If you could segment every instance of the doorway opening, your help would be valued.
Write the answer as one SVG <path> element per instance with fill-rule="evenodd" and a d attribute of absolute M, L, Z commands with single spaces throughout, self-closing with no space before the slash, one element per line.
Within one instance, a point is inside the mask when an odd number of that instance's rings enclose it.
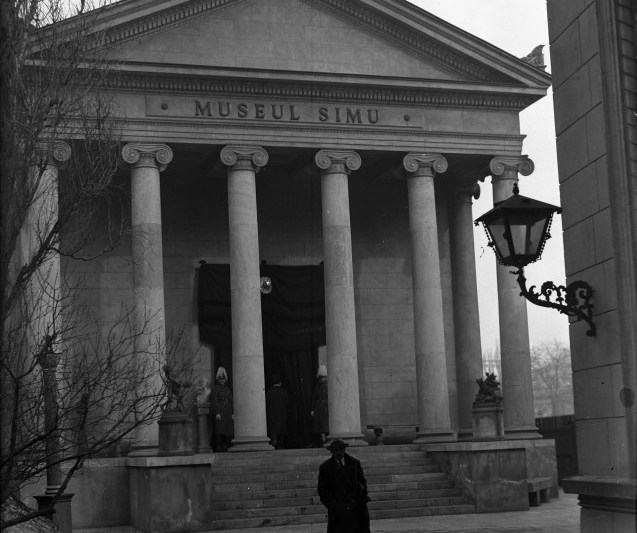
<path fill-rule="evenodd" d="M 311 402 L 318 365 L 318 348 L 325 345 L 325 308 L 323 264 L 296 266 L 270 265 L 262 263 L 260 269 L 261 278 L 267 278 L 268 291 L 261 292 L 262 327 L 264 351 L 264 375 L 266 389 L 272 385 L 273 376 L 278 373 L 288 394 L 287 432 L 284 448 L 302 448 L 313 444 L 315 437 L 312 433 Z M 202 264 L 199 270 L 199 330 L 201 339 L 215 346 L 215 372 L 220 365 L 230 371 L 230 382 L 236 384 L 241 378 L 232 372 L 230 305 L 230 284 L 229 265 Z"/>

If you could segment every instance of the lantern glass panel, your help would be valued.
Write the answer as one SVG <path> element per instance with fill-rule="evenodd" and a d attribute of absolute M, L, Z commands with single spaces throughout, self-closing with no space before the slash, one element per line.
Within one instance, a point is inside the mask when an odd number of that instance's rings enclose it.
<path fill-rule="evenodd" d="M 548 219 L 547 220 L 546 213 L 531 213 L 527 212 L 519 215 L 512 215 L 510 218 L 510 226 L 512 243 L 513 247 L 512 254 L 518 257 L 520 263 L 527 264 L 536 260 L 541 251 Z"/>

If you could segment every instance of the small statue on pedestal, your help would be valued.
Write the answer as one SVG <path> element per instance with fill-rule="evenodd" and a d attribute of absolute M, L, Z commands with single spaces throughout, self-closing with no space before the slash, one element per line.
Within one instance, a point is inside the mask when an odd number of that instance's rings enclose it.
<path fill-rule="evenodd" d="M 479 390 L 473 403 L 473 405 L 482 404 L 500 404 L 502 401 L 502 395 L 499 386 L 501 382 L 498 382 L 494 373 L 486 372 L 484 378 L 477 379 L 476 382 L 478 384 Z"/>
<path fill-rule="evenodd" d="M 163 369 L 165 377 L 165 381 L 167 389 L 167 398 L 163 408 L 164 411 L 184 411 L 184 403 L 183 401 L 186 390 L 189 388 L 189 384 L 181 382 L 172 375 L 172 368 L 168 365 L 164 365 Z"/>
<path fill-rule="evenodd" d="M 196 404 L 199 406 L 208 405 L 209 401 L 209 397 L 212 391 L 211 390 L 209 381 L 203 377 L 198 377 L 196 384 Z"/>

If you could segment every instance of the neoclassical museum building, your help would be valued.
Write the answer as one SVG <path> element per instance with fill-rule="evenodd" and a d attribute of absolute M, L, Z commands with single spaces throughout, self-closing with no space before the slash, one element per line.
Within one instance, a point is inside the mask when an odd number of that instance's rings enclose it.
<path fill-rule="evenodd" d="M 162 338 L 184 330 L 199 361 L 197 373 L 212 383 L 220 365 L 227 369 L 234 398 L 233 452 L 275 453 L 267 436 L 265 391 L 279 373 L 290 396 L 288 447 L 302 449 L 312 443 L 308 414 L 318 365 L 328 367 L 329 435 L 348 441 L 353 453 L 368 446 L 373 428 L 382 428 L 387 442 L 410 442 L 438 454 L 472 445 L 472 406 L 477 390 L 476 379 L 483 376 L 473 234 L 472 201 L 483 187 L 492 187 L 495 202 L 509 198 L 517 180 L 534 172 L 533 154 L 525 155 L 519 113 L 545 95 L 552 80 L 538 60 L 521 60 L 402 0 L 123 0 L 99 12 L 120 82 L 116 98 L 123 125 L 122 166 L 117 179 L 130 193 L 131 239 L 107 256 L 76 269 L 93 306 L 107 322 L 124 302 L 152 315 Z M 488 453 L 513 441 L 526 450 L 538 449 L 525 460 L 555 466 L 553 443 L 543 441 L 535 427 L 526 303 L 510 269 L 498 266 L 498 288 L 492 302 L 499 310 L 504 436 Z M 117 459 L 117 480 L 129 469 L 132 503 L 139 473 L 172 459 L 138 456 Z M 155 456 L 160 426 L 155 423 L 137 436 L 137 448 Z M 200 454 L 195 462 L 210 464 L 216 454 Z"/>

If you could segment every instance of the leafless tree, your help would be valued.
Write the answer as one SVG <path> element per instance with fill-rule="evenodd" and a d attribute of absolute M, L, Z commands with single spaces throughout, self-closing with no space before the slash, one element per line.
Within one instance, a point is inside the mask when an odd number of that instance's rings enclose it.
<path fill-rule="evenodd" d="M 124 307 L 117 318 L 106 323 L 83 302 L 72 275 L 72 262 L 93 260 L 117 247 L 128 228 L 125 193 L 113 182 L 119 165 L 121 123 L 112 97 L 118 81 L 109 62 L 103 32 L 96 18 L 109 7 L 84 0 L 8 0 L 0 2 L 0 295 L 0 359 L 1 415 L 0 501 L 4 502 L 22 485 L 52 472 L 58 474 L 60 496 L 85 459 L 112 449 L 137 427 L 158 417 L 166 390 L 159 379 L 167 346 L 156 343 L 151 317 L 141 321 Z M 37 511 L 2 523 L 2 528 L 44 513 Z"/>
<path fill-rule="evenodd" d="M 574 413 L 570 349 L 556 338 L 551 341 L 532 347 L 531 354 L 533 387 L 537 412 L 542 411 L 544 415 L 555 416 Z"/>

